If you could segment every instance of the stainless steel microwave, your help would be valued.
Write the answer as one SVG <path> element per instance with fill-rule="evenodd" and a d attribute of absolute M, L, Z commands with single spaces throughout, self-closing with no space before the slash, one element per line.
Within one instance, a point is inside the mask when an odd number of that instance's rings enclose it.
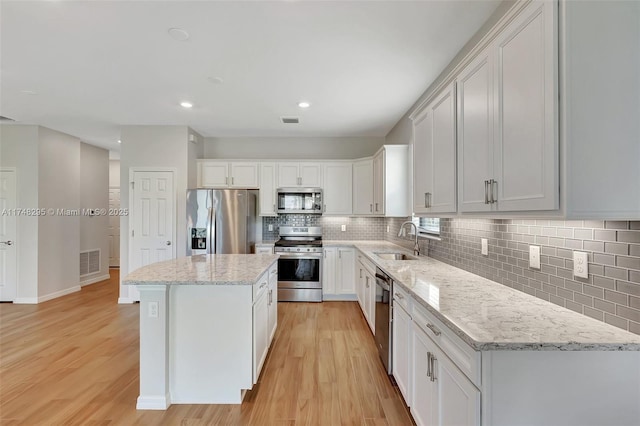
<path fill-rule="evenodd" d="M 278 188 L 276 194 L 277 212 L 280 214 L 294 213 L 303 214 L 322 214 L 323 207 L 322 198 L 322 188 Z"/>

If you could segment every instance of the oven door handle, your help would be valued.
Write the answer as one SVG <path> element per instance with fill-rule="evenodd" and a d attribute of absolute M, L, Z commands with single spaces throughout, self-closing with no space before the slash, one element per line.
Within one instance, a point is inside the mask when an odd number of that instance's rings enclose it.
<path fill-rule="evenodd" d="M 289 258 L 294 259 L 322 259 L 322 253 L 313 254 L 305 253 L 299 253 L 279 252 L 275 252 L 275 254 L 278 254 L 280 259 L 285 259 Z"/>

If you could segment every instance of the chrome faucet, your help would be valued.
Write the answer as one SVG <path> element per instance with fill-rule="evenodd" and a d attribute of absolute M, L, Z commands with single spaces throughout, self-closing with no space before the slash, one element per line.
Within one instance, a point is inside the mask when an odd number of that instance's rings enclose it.
<path fill-rule="evenodd" d="M 417 227 L 414 222 L 410 221 L 406 221 L 401 224 L 398 234 L 398 237 L 401 237 L 404 226 L 408 224 L 412 225 L 414 228 L 415 235 L 414 250 L 414 255 L 420 256 L 420 250 L 418 242 L 418 231 Z"/>

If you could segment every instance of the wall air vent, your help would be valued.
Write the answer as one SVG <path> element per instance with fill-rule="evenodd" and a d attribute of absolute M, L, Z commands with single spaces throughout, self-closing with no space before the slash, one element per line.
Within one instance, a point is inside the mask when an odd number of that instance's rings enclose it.
<path fill-rule="evenodd" d="M 299 122 L 299 118 L 297 117 L 281 117 L 282 123 L 285 124 L 298 124 Z"/>
<path fill-rule="evenodd" d="M 4 116 L 0 116 L 0 122 L 15 122 L 15 120 Z"/>
<path fill-rule="evenodd" d="M 80 252 L 80 277 L 81 277 L 96 273 L 100 271 L 100 249 L 95 250 Z"/>

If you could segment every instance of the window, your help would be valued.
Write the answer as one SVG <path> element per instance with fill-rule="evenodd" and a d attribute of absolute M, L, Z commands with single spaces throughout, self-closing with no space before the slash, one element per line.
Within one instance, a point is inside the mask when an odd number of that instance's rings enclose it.
<path fill-rule="evenodd" d="M 440 218 L 433 218 L 415 217 L 415 215 L 412 219 L 413 222 L 418 228 L 419 235 L 423 233 L 434 235 L 440 235 Z"/>

